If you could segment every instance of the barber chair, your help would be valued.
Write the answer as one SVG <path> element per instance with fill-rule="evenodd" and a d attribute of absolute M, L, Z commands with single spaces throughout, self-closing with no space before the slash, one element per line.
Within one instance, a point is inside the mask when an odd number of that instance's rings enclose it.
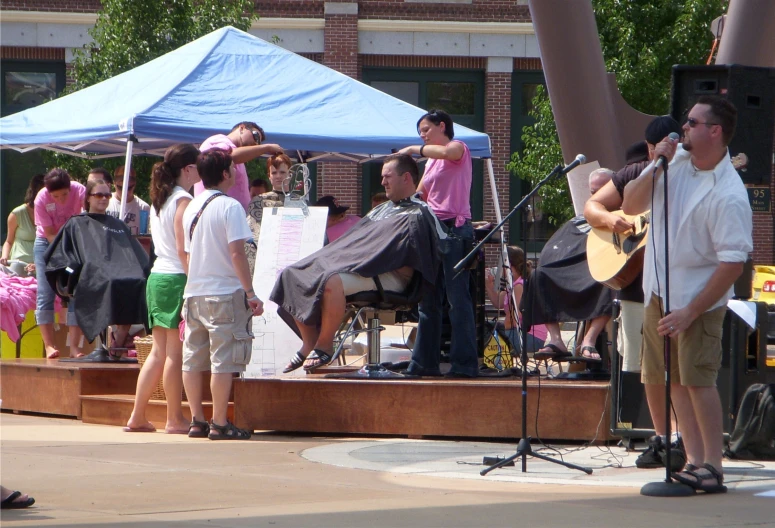
<path fill-rule="evenodd" d="M 361 333 L 367 333 L 367 364 L 358 371 L 344 374 L 334 373 L 325 376 L 334 378 L 377 379 L 399 379 L 404 378 L 403 374 L 390 371 L 380 364 L 380 350 L 381 346 L 380 333 L 385 328 L 380 325 L 379 313 L 388 311 L 393 312 L 411 309 L 419 303 L 422 296 L 422 275 L 416 271 L 404 292 L 387 291 L 383 289 L 378 277 L 373 277 L 378 290 L 373 291 L 359 292 L 346 297 L 347 313 L 343 325 L 344 331 L 339 333 L 332 362 L 341 357 L 346 341 Z M 364 324 L 367 319 L 368 323 Z"/>

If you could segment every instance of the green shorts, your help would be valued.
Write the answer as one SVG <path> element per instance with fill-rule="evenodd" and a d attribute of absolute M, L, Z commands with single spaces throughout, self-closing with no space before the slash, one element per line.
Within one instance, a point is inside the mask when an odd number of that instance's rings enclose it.
<path fill-rule="evenodd" d="M 151 328 L 156 326 L 171 329 L 178 328 L 181 318 L 181 311 L 183 304 L 183 294 L 186 283 L 186 274 L 171 274 L 151 273 L 147 279 L 146 294 L 149 324 Z"/>

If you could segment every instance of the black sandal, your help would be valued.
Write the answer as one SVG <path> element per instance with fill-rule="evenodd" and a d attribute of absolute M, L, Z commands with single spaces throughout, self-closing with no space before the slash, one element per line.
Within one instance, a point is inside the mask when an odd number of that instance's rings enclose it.
<path fill-rule="evenodd" d="M 208 437 L 210 427 L 207 421 L 198 421 L 193 418 L 189 428 L 188 437 L 193 438 L 204 438 Z M 193 430 L 194 428 L 198 428 L 198 430 Z"/>
<path fill-rule="evenodd" d="M 35 503 L 35 499 L 28 496 L 27 500 L 21 501 L 16 500 L 22 496 L 22 493 L 19 491 L 13 491 L 8 497 L 0 502 L 0 509 L 19 509 L 26 508 L 31 506 Z"/>
<path fill-rule="evenodd" d="M 291 360 L 286 366 L 283 371 L 283 373 L 288 373 L 298 369 L 304 364 L 306 357 L 301 354 L 301 351 L 298 351 Z"/>
<path fill-rule="evenodd" d="M 690 487 L 696 491 L 702 491 L 706 493 L 727 493 L 727 487 L 723 485 L 723 474 L 710 464 L 707 463 L 702 466 L 698 467 L 688 463 L 684 470 L 679 473 L 672 474 L 672 477 L 677 481 Z M 707 471 L 707 475 L 703 473 L 698 473 L 703 469 Z M 687 476 L 694 478 L 687 478 Z"/>
<path fill-rule="evenodd" d="M 316 354 L 317 358 L 312 359 L 307 362 L 304 366 L 304 370 L 309 371 L 329 364 L 333 359 L 333 353 L 329 354 L 318 349 L 314 349 L 314 353 Z"/>
<path fill-rule="evenodd" d="M 222 426 L 218 425 L 213 422 L 209 423 L 210 431 L 208 437 L 211 440 L 249 440 L 253 432 L 235 427 L 228 419 L 226 425 Z"/>

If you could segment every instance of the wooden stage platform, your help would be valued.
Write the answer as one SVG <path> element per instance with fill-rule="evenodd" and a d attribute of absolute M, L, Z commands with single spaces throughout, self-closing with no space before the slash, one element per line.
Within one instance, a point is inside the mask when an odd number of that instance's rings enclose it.
<path fill-rule="evenodd" d="M 235 379 L 234 403 L 229 412 L 237 426 L 257 430 L 341 434 L 362 434 L 419 437 L 468 437 L 502 439 L 515 439 L 521 436 L 521 388 L 519 378 L 463 380 L 430 379 L 389 381 L 331 379 L 313 375 L 303 378 L 271 379 Z M 124 425 L 132 409 L 139 366 L 134 364 L 61 363 L 55 360 L 34 359 L 0 360 L 0 396 L 3 410 L 70 416 L 91 424 Z M 605 382 L 587 382 L 531 378 L 528 383 L 528 435 L 549 440 L 603 441 L 612 439 L 609 430 L 609 384 Z M 147 418 L 158 427 L 164 427 L 166 406 L 164 401 L 151 401 Z"/>

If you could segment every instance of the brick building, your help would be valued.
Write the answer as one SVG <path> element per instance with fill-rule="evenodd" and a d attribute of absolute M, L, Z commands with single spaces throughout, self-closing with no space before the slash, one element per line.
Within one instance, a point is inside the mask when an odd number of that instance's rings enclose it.
<path fill-rule="evenodd" d="M 513 152 L 519 150 L 522 127 L 532 121 L 527 115 L 535 88 L 543 82 L 539 51 L 526 0 L 328 0 L 254 0 L 260 19 L 252 25 L 251 33 L 310 58 L 421 108 L 441 108 L 452 114 L 456 122 L 489 134 L 492 143 L 493 165 L 501 209 L 505 214 L 523 195 L 523 184 L 504 168 Z M 73 49 L 89 41 L 88 28 L 95 23 L 100 0 L 0 0 L 1 20 L 2 115 L 7 115 L 46 100 L 65 86 Z M 331 194 L 360 213 L 368 209 L 371 195 L 379 191 L 379 167 L 344 163 L 321 163 L 312 171 L 316 179 L 316 195 Z M 3 151 L 0 217 L 5 218 L 12 207 L 20 202 L 29 177 L 40 165 L 39 155 Z M 475 161 L 472 209 L 475 219 L 495 220 L 492 196 L 482 161 Z M 772 214 L 756 215 L 754 235 L 758 261 L 773 260 Z M 44 86 L 43 93 L 27 96 L 7 93 L 6 79 L 9 74 L 21 74 Z M 538 223 L 530 231 L 537 241 L 529 249 L 539 249 L 547 227 Z M 518 240 L 519 219 L 510 223 L 512 240 Z"/>

